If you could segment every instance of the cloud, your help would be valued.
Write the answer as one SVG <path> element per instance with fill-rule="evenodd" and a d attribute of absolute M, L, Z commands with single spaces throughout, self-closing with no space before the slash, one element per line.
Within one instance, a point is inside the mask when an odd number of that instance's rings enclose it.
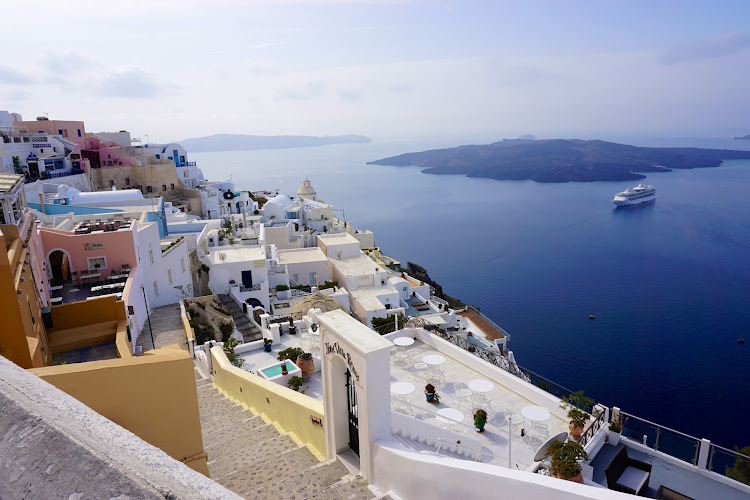
<path fill-rule="evenodd" d="M 18 71 L 13 68 L 6 66 L 0 66 L 0 84 L 17 85 L 21 85 L 31 83 L 32 79 L 24 73 Z"/>
<path fill-rule="evenodd" d="M 728 33 L 714 39 L 707 39 L 673 48 L 669 50 L 660 58 L 660 62 L 667 64 L 673 64 L 693 60 L 710 59 L 735 53 L 750 47 L 750 34 L 746 33 Z"/>
<path fill-rule="evenodd" d="M 277 42 L 264 42 L 247 46 L 234 48 L 225 49 L 207 52 L 208 55 L 219 55 L 236 53 L 261 49 L 282 45 L 281 43 Z"/>
<path fill-rule="evenodd" d="M 31 99 L 31 93 L 25 90 L 16 90 L 10 92 L 6 94 L 5 100 L 10 101 L 18 102 L 23 101 L 27 101 Z"/>
<path fill-rule="evenodd" d="M 122 70 L 107 78 L 99 85 L 99 94 L 108 97 L 131 98 L 155 98 L 163 95 L 176 87 L 171 84 L 167 84 L 157 81 L 150 72 L 139 68 L 131 68 Z"/>
<path fill-rule="evenodd" d="M 45 70 L 50 73 L 61 75 L 68 75 L 89 68 L 94 65 L 94 61 L 75 52 L 69 51 L 64 53 L 59 53 L 51 52 L 46 55 L 44 61 Z"/>
<path fill-rule="evenodd" d="M 326 86 L 323 82 L 317 81 L 311 81 L 302 87 L 294 89 L 290 88 L 284 89 L 278 92 L 276 98 L 278 100 L 311 100 L 323 97 L 326 93 Z"/>

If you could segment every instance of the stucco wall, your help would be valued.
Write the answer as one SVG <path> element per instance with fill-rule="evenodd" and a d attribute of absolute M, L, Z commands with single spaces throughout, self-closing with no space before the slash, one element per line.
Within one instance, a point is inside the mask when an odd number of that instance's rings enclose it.
<path fill-rule="evenodd" d="M 305 445 L 320 461 L 326 458 L 326 441 L 323 427 L 313 424 L 311 416 L 323 422 L 323 402 L 302 394 L 231 365 L 221 347 L 213 347 L 211 351 L 214 374 L 214 384 L 222 393 L 249 408 L 254 414 L 259 415 L 267 422 L 272 423 L 282 432 L 286 432 L 295 442 Z"/>
<path fill-rule="evenodd" d="M 110 189 L 110 181 L 114 181 L 114 185 L 119 189 L 126 189 L 141 185 L 144 196 L 149 197 L 147 186 L 152 186 L 152 196 L 162 196 L 167 201 L 173 201 L 182 198 L 189 198 L 188 209 L 191 214 L 201 216 L 200 190 L 190 189 L 184 186 L 178 178 L 175 163 L 167 161 L 163 164 L 150 164 L 146 166 L 123 166 L 92 169 L 91 174 L 93 180 L 99 189 Z M 130 184 L 126 184 L 126 179 L 130 180 Z M 173 183 L 175 189 L 170 189 Z M 166 191 L 161 188 L 166 185 Z"/>
<path fill-rule="evenodd" d="M 118 424 L 204 475 L 209 476 L 202 440 L 193 363 L 189 353 L 175 345 L 147 352 L 145 356 L 39 368 L 29 371 L 74 397 L 100 414 Z"/>
<path fill-rule="evenodd" d="M 122 230 L 106 232 L 101 232 L 79 235 L 70 232 L 46 228 L 39 229 L 44 249 L 44 258 L 47 262 L 51 250 L 62 249 L 69 254 L 72 271 L 85 272 L 89 269 L 88 258 L 106 257 L 106 267 L 99 268 L 102 279 L 109 275 L 112 269 L 121 269 L 122 264 L 127 264 L 132 267 L 136 267 L 137 263 L 133 238 L 132 230 Z M 94 249 L 86 250 L 87 246 Z"/>

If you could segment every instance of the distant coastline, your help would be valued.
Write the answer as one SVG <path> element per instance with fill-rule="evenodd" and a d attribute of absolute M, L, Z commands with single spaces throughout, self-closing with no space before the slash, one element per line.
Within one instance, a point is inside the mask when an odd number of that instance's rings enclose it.
<path fill-rule="evenodd" d="M 640 147 L 597 140 L 548 140 L 506 139 L 489 145 L 471 145 L 409 153 L 373 161 L 367 164 L 398 166 L 416 166 L 424 168 L 423 173 L 439 175 L 462 175 L 500 180 L 529 180 L 546 183 L 638 180 L 647 177 L 642 173 L 653 172 L 668 172 L 674 169 L 683 169 L 719 167 L 725 159 L 750 159 L 750 151 L 725 150 L 721 149 Z"/>
<path fill-rule="evenodd" d="M 178 142 L 189 152 L 200 152 L 242 150 L 278 149 L 312 147 L 339 144 L 347 144 L 370 143 L 373 139 L 361 135 L 319 136 L 265 136 L 238 134 L 218 134 L 210 136 L 186 139 Z"/>
<path fill-rule="evenodd" d="M 743 136 L 737 136 L 732 139 L 734 140 L 749 140 L 750 142 L 750 134 Z"/>

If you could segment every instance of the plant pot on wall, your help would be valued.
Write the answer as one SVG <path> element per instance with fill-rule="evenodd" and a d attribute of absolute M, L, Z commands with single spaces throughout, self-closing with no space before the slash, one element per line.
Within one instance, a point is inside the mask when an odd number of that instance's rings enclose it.
<path fill-rule="evenodd" d="M 616 432 L 608 429 L 607 434 L 608 438 L 607 436 L 608 443 L 612 446 L 618 446 L 620 439 L 621 435 L 620 432 Z"/>
<path fill-rule="evenodd" d="M 311 353 L 306 352 L 299 356 L 296 361 L 296 365 L 301 369 L 302 375 L 302 380 L 308 383 L 313 374 L 315 369 L 313 357 Z"/>

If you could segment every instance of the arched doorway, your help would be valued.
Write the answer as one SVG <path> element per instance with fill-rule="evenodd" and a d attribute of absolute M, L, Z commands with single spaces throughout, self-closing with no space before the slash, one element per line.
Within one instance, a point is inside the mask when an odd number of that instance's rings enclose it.
<path fill-rule="evenodd" d="M 70 280 L 70 264 L 68 254 L 61 250 L 53 250 L 48 257 L 49 265 L 48 269 L 50 274 L 50 279 L 60 283 Z"/>

